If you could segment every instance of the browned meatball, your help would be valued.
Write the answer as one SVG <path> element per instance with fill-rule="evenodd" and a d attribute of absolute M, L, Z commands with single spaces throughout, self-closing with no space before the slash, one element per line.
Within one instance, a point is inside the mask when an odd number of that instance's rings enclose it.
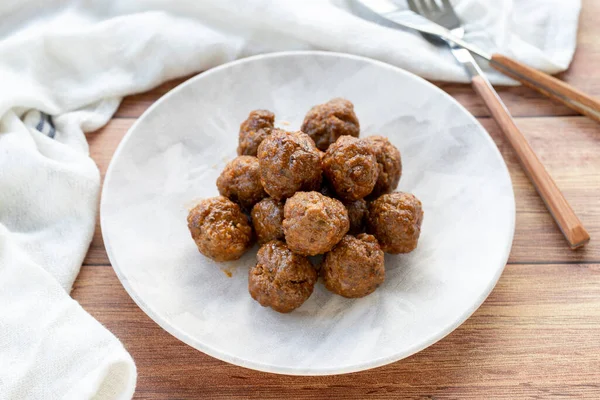
<path fill-rule="evenodd" d="M 249 210 L 259 201 L 267 196 L 260 181 L 260 171 L 258 158 L 250 156 L 239 156 L 228 163 L 217 180 L 217 186 L 220 194 L 241 205 L 243 209 Z"/>
<path fill-rule="evenodd" d="M 369 197 L 374 199 L 383 194 L 390 193 L 396 189 L 400 180 L 402 171 L 401 156 L 399 150 L 386 138 L 382 136 L 371 136 L 364 139 L 374 148 L 379 170 L 377 181 Z"/>
<path fill-rule="evenodd" d="M 303 191 L 318 190 L 322 180 L 321 157 L 311 138 L 301 132 L 287 132 L 276 129 L 259 145 L 258 156 L 260 167 L 260 178 L 265 191 L 272 197 L 278 200 L 292 196 L 296 191 Z"/>
<path fill-rule="evenodd" d="M 350 227 L 349 234 L 355 235 L 363 232 L 365 227 L 366 219 L 368 213 L 368 209 L 366 201 L 364 199 L 360 199 L 352 202 L 343 203 L 347 209 L 350 222 Z"/>
<path fill-rule="evenodd" d="M 287 313 L 301 306 L 311 295 L 317 279 L 317 273 L 307 258 L 291 251 L 286 244 L 280 241 L 272 241 L 263 245 L 259 250 L 257 256 L 257 264 L 249 270 L 248 288 L 251 296 L 263 306 L 270 307 L 274 310 L 283 313 Z"/>
<path fill-rule="evenodd" d="M 189 212 L 187 219 L 189 230 L 200 252 L 204 255 L 216 261 L 228 261 L 240 258 L 245 251 L 249 249 L 252 243 L 252 229 L 249 224 L 247 218 L 242 212 L 239 206 L 223 196 L 219 196 L 203 200 Z"/>
<path fill-rule="evenodd" d="M 301 127 L 301 131 L 305 132 L 314 140 L 317 147 L 324 151 L 341 136 L 348 135 L 355 137 L 359 137 L 360 127 L 358 119 L 355 113 L 353 104 L 348 100 L 341 98 L 334 98 L 326 103 L 314 106 L 307 113 Z"/>
<path fill-rule="evenodd" d="M 378 286 L 385 281 L 384 254 L 374 236 L 366 234 L 361 234 L 356 237 L 347 234 L 330 252 L 325 255 L 321 270 L 326 288 L 335 293 L 348 298 L 356 298 L 363 297 L 375 291 Z"/>
<path fill-rule="evenodd" d="M 422 203 L 413 195 L 408 193 L 398 192 L 393 193 L 383 195 L 370 204 L 367 226 L 368 226 L 368 232 L 373 234 L 378 240 L 382 249 L 386 252 L 394 254 L 403 253 L 408 253 L 416 248 L 420 234 L 423 217 Z"/>
<path fill-rule="evenodd" d="M 245 155 L 256 156 L 258 147 L 263 140 L 270 134 L 274 126 L 274 114 L 267 110 L 253 110 L 249 115 L 247 119 L 241 124 L 239 132 L 239 143 L 237 151 L 238 155 Z"/>
<path fill-rule="evenodd" d="M 371 193 L 376 182 L 379 171 L 375 154 L 373 149 L 366 141 L 349 136 L 342 136 L 335 143 L 330 146 L 326 152 L 322 162 L 323 171 L 327 179 L 331 184 L 339 196 L 346 201 L 353 201 L 364 197 Z"/>
<path fill-rule="evenodd" d="M 264 199 L 259 202 L 252 208 L 251 215 L 253 224 L 257 239 L 259 244 L 263 244 L 272 240 L 283 239 L 284 235 L 282 224 L 284 216 L 284 204 L 270 197 Z"/>
<path fill-rule="evenodd" d="M 291 250 L 302 255 L 315 255 L 327 252 L 349 231 L 349 222 L 347 210 L 342 203 L 338 200 L 327 197 L 318 192 L 298 192 L 285 202 L 283 226 L 286 242 Z"/>

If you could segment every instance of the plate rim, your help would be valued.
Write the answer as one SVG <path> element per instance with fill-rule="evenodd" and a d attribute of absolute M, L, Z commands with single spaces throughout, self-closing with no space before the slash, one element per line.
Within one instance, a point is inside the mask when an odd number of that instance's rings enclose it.
<path fill-rule="evenodd" d="M 506 162 L 489 133 L 473 115 L 453 97 L 435 85 L 419 76 L 401 68 L 375 59 L 346 53 L 311 50 L 286 51 L 261 54 L 232 61 L 212 68 L 196 75 L 181 83 L 164 94 L 139 116 L 120 141 L 109 163 L 102 186 L 99 211 L 101 229 L 106 225 L 104 214 L 106 193 L 111 179 L 114 165 L 125 145 L 145 116 L 184 87 L 233 66 L 265 59 L 295 56 L 321 56 L 357 60 L 391 70 L 416 80 L 429 87 L 459 107 L 474 124 L 480 128 L 485 138 L 492 146 L 494 156 L 499 159 L 504 173 L 510 183 L 510 235 L 505 245 L 502 265 L 496 272 L 489 284 L 472 306 L 463 312 L 460 317 L 437 332 L 426 337 L 404 351 L 365 362 L 325 368 L 304 368 L 284 367 L 247 360 L 208 346 L 176 328 L 166 321 L 138 296 L 119 267 L 112 250 L 106 228 L 101 230 L 104 244 L 111 266 L 125 290 L 141 310 L 158 326 L 189 346 L 212 357 L 231 364 L 263 372 L 288 375 L 307 376 L 320 376 L 344 374 L 368 370 L 390 364 L 412 356 L 446 337 L 466 321 L 483 303 L 495 287 L 506 266 L 512 246 L 515 231 L 516 209 L 513 184 Z"/>

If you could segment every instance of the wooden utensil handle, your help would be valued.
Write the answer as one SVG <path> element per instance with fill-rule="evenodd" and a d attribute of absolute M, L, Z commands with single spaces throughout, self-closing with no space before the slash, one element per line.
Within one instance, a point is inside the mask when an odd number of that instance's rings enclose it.
<path fill-rule="evenodd" d="M 572 249 L 585 245 L 591 238 L 561 192 L 534 152 L 526 139 L 515 124 L 510 114 L 490 84 L 481 76 L 475 76 L 472 80 L 472 85 L 474 89 L 483 100 L 495 120 L 507 138 L 514 150 L 523 168 L 570 245 Z"/>
<path fill-rule="evenodd" d="M 500 54 L 493 54 L 490 63 L 494 68 L 552 99 L 561 103 L 580 113 L 600 122 L 600 100 L 590 96 L 562 81 L 547 74 Z"/>

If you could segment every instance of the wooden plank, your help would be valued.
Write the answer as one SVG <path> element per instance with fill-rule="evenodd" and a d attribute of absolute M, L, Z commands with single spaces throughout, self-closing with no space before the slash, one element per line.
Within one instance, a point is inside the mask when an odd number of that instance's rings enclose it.
<path fill-rule="evenodd" d="M 577 47 L 572 61 L 568 70 L 557 75 L 558 78 L 593 96 L 600 97 L 600 71 L 597 67 L 600 63 L 600 42 L 597 37 L 597 25 L 600 18 L 600 2 L 593 0 L 583 0 L 577 39 Z M 560 116 L 577 115 L 573 111 L 566 107 L 549 100 L 544 96 L 531 89 L 522 86 L 518 87 L 495 87 L 511 113 L 516 117 L 551 116 Z M 474 115 L 478 117 L 490 115 L 482 101 L 476 96 L 470 86 L 452 83 L 437 82 L 438 86 L 453 96 Z"/>
<path fill-rule="evenodd" d="M 420 398 L 503 399 L 526 398 L 600 398 L 600 264 L 588 265 L 528 265 L 508 266 L 494 291 L 478 311 L 453 333 L 427 349 L 407 359 L 373 370 L 347 375 L 320 377 L 295 377 L 261 373 L 227 364 L 212 358 L 182 343 L 161 329 L 136 306 L 121 286 L 110 266 L 84 267 L 71 294 L 81 305 L 119 338 L 136 361 L 139 375 L 136 398 L 159 399 L 185 398 L 304 399 L 331 398 L 361 399 Z"/>
<path fill-rule="evenodd" d="M 480 119 L 499 146 L 511 173 L 517 202 L 517 227 L 510 262 L 524 265 L 508 265 L 497 287 L 481 308 L 464 324 L 443 340 L 408 359 L 370 371 L 333 377 L 293 377 L 260 373 L 223 363 L 186 346 L 161 329 L 136 306 L 121 286 L 108 263 L 98 224 L 85 265 L 77 280 L 72 295 L 88 311 L 121 339 L 136 361 L 139 375 L 136 398 L 242 398 L 246 399 L 317 398 L 379 399 L 396 398 L 453 398 L 470 399 L 493 398 L 600 398 L 600 247 L 597 243 L 600 232 L 600 157 L 596 156 L 600 137 L 600 126 L 584 118 L 519 118 L 517 122 L 592 236 L 592 242 L 584 249 L 574 252 L 569 250 L 541 201 L 519 167 L 511 150 L 492 120 Z M 597 25 L 600 18 L 600 1 L 584 0 L 578 37 L 578 46 L 571 67 L 558 77 L 591 94 L 600 96 L 600 42 L 597 38 Z M 187 78 L 168 82 L 149 92 L 126 97 L 116 115 L 128 119 L 115 119 L 105 128 L 88 136 L 91 154 L 104 174 L 118 142 L 137 117 L 162 95 Z M 555 104 L 526 87 L 499 88 L 500 94 L 513 115 L 524 117 L 573 115 L 571 110 Z M 437 83 L 476 116 L 484 117 L 490 115 L 468 85 Z M 568 263 L 550 265 L 529 263 Z"/>
<path fill-rule="evenodd" d="M 516 117 L 568 116 L 577 115 L 574 111 L 565 106 L 556 103 L 535 91 L 523 86 L 514 87 L 496 86 L 495 88 L 512 115 Z M 470 85 L 451 83 L 434 82 L 436 85 L 452 96 L 476 117 L 489 117 L 490 113 L 481 99 L 477 96 Z"/>
<path fill-rule="evenodd" d="M 510 171 L 515 192 L 517 208 L 517 225 L 513 248 L 509 262 L 516 263 L 559 262 L 600 262 L 600 246 L 595 239 L 600 238 L 600 158 L 597 154 L 600 141 L 600 125 L 584 117 L 555 117 L 551 118 L 518 118 L 517 123 L 583 223 L 592 237 L 592 242 L 585 248 L 575 251 L 571 251 L 530 183 L 521 169 L 515 156 L 493 120 L 485 118 L 479 120 L 490 133 L 504 156 Z M 114 151 L 122 137 L 135 120 L 129 119 L 114 119 L 102 130 L 88 135 L 91 155 L 98 164 L 103 176 Z M 109 262 L 105 252 L 98 224 L 85 264 L 108 264 Z"/>
<path fill-rule="evenodd" d="M 584 0 L 577 41 L 578 46 L 571 65 L 568 71 L 557 76 L 562 79 L 589 94 L 600 97 L 600 71 L 597 67 L 600 63 L 600 42 L 597 38 L 596 25 L 600 18 L 600 2 L 593 0 Z M 497 87 L 499 94 L 513 115 L 519 117 L 544 116 L 557 116 L 576 115 L 573 110 L 552 101 L 532 90 L 525 87 Z M 146 93 L 126 97 L 120 107 L 115 116 L 122 117 L 137 118 L 153 103 L 171 89 L 188 79 L 192 75 L 170 81 Z M 482 102 L 474 93 L 470 86 L 460 84 L 436 82 L 434 83 L 453 96 L 475 116 L 480 117 L 490 115 Z"/>
<path fill-rule="evenodd" d="M 598 21 L 600 21 L 600 3 L 596 0 L 583 0 L 579 23 L 577 39 L 577 48 L 570 66 L 568 70 L 558 75 L 559 78 L 592 95 L 600 96 L 600 71 L 597 66 L 600 64 L 600 42 L 598 39 Z"/>

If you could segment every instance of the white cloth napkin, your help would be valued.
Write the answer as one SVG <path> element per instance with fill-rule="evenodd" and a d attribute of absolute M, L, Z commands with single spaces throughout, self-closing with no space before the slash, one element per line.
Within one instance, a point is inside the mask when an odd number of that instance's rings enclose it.
<path fill-rule="evenodd" d="M 316 49 L 353 53 L 382 60 L 433 80 L 466 81 L 466 75 L 448 53 L 435 48 L 415 33 L 382 27 L 353 15 L 346 1 L 193 0 L 87 0 L 68 2 L 60 0 L 3 0 L 0 4 L 0 208 L 0 399 L 124 399 L 132 396 L 136 379 L 134 362 L 118 340 L 68 296 L 90 242 L 94 228 L 100 181 L 97 167 L 89 157 L 85 134 L 103 126 L 116 110 L 123 96 L 149 89 L 166 80 L 198 71 L 244 56 L 277 50 Z M 484 0 L 465 0 L 455 2 L 468 31 L 466 38 L 492 51 L 503 52 L 542 70 L 553 73 L 566 69 L 573 55 L 580 3 L 573 0 L 488 1 Z M 497 75 L 490 75 L 494 82 L 509 82 Z"/>

